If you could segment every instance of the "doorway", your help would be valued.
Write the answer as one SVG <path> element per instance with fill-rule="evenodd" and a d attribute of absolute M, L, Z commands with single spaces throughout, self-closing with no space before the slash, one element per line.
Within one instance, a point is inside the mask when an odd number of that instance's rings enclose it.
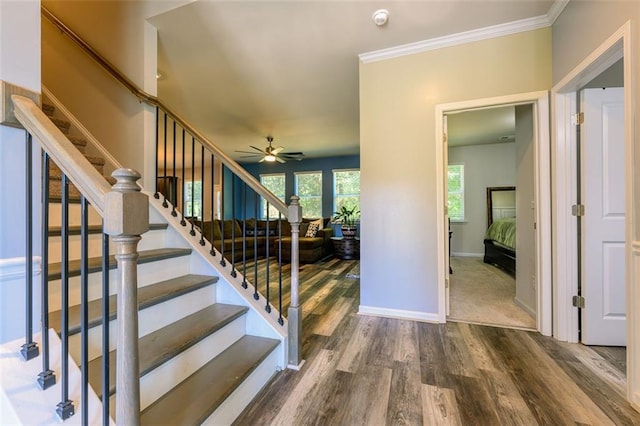
<path fill-rule="evenodd" d="M 496 326 L 529 329 L 536 329 L 537 302 L 532 280 L 535 275 L 534 190 L 534 159 L 533 104 L 507 105 L 451 112 L 446 114 L 447 152 L 447 203 L 450 223 L 451 269 L 456 272 L 450 275 L 450 299 L 449 320 Z M 518 245 L 516 263 L 516 240 Z"/>
<path fill-rule="evenodd" d="M 436 106 L 436 131 L 439 139 L 443 140 L 443 144 L 437 144 L 437 156 L 443 160 L 439 165 L 438 180 L 437 184 L 440 191 L 438 202 L 443 213 L 438 222 L 442 237 L 439 241 L 439 252 L 443 254 L 439 266 L 439 286 L 440 320 L 445 323 L 450 304 L 450 293 L 449 258 L 447 254 L 449 250 L 448 213 L 445 203 L 447 187 L 445 168 L 448 164 L 448 151 L 447 116 L 460 111 L 484 109 L 509 106 L 530 108 L 533 131 L 531 153 L 533 161 L 533 199 L 535 207 L 532 211 L 534 228 L 533 233 L 536 243 L 533 249 L 534 265 L 534 272 L 529 283 L 532 292 L 537 315 L 535 329 L 546 335 L 551 335 L 551 276 L 550 189 L 549 125 L 548 93 L 545 91 L 474 100 L 440 105 Z M 532 205 L 530 200 L 528 209 L 531 209 Z"/>
<path fill-rule="evenodd" d="M 580 326 L 579 309 L 573 306 L 573 296 L 577 296 L 580 275 L 577 232 L 578 220 L 572 213 L 572 206 L 578 198 L 576 185 L 578 166 L 576 153 L 578 140 L 575 125 L 577 117 L 578 92 L 589 82 L 620 60 L 631 58 L 631 23 L 627 22 L 556 85 L 551 91 L 554 102 L 554 155 L 556 159 L 554 167 L 554 232 L 555 236 L 554 251 L 554 280 L 557 284 L 555 292 L 554 311 L 554 335 L 561 341 L 580 342 Z M 627 396 L 635 407 L 640 407 L 640 330 L 638 326 L 638 313 L 640 309 L 640 300 L 638 296 L 637 275 L 640 246 L 637 235 L 636 201 L 633 185 L 636 174 L 634 159 L 634 111 L 631 60 L 623 60 L 624 102 L 624 206 L 626 221 L 625 227 L 624 260 L 626 310 L 627 362 Z"/>

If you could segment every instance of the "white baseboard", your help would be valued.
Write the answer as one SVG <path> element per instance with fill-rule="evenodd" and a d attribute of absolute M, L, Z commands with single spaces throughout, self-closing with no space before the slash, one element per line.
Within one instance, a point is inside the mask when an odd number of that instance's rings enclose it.
<path fill-rule="evenodd" d="M 404 310 L 360 305 L 359 308 L 358 314 L 390 318 L 405 319 L 423 322 L 436 323 L 441 323 L 438 313 L 434 313 Z"/>
<path fill-rule="evenodd" d="M 517 305 L 528 313 L 532 318 L 537 319 L 537 315 L 535 311 L 529 306 L 520 300 L 516 297 L 514 299 L 515 304 Z"/>
<path fill-rule="evenodd" d="M 482 258 L 484 257 L 484 253 L 476 253 L 456 252 L 452 252 L 451 256 L 454 257 L 459 257 L 478 258 Z"/>

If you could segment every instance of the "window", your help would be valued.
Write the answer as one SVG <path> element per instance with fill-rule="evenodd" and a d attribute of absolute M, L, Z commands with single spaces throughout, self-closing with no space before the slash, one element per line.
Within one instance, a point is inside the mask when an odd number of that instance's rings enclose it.
<path fill-rule="evenodd" d="M 190 217 L 197 217 L 198 219 L 202 219 L 202 181 L 188 181 L 184 183 L 184 202 L 185 216 Z"/>
<path fill-rule="evenodd" d="M 299 202 L 303 210 L 303 217 L 308 218 L 317 218 L 322 217 L 322 172 L 302 172 L 300 173 L 295 173 L 295 193 L 300 198 Z"/>
<path fill-rule="evenodd" d="M 450 164 L 448 167 L 448 210 L 451 221 L 464 221 L 465 214 L 464 209 L 464 165 L 460 164 Z"/>
<path fill-rule="evenodd" d="M 283 201 L 285 201 L 285 173 L 280 173 L 278 174 L 260 174 L 260 180 L 261 184 Z M 269 218 L 274 219 L 279 218 L 279 211 L 273 206 L 269 204 Z M 265 220 L 267 217 L 267 203 L 265 199 L 261 199 L 261 217 Z"/>
<path fill-rule="evenodd" d="M 358 210 L 360 210 L 360 171 L 352 169 L 348 170 L 333 170 L 333 212 L 340 210 L 344 206 L 350 209 L 354 207 Z"/>

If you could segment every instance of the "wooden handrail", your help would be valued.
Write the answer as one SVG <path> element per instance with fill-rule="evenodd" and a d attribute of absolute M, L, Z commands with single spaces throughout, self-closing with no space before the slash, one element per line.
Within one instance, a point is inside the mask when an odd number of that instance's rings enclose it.
<path fill-rule="evenodd" d="M 88 55 L 110 75 L 127 89 L 142 102 L 149 104 L 163 110 L 169 115 L 184 129 L 197 139 L 208 149 L 229 169 L 238 176 L 252 189 L 278 210 L 284 217 L 288 217 L 288 209 L 286 204 L 260 184 L 258 180 L 201 133 L 194 128 L 187 120 L 172 110 L 156 97 L 147 93 L 136 85 L 114 66 L 54 15 L 45 7 L 41 5 L 41 14 L 65 35 L 69 37 L 80 49 Z"/>
<path fill-rule="evenodd" d="M 12 99 L 16 117 L 28 132 L 37 138 L 43 149 L 87 199 L 99 214 L 104 218 L 104 206 L 106 194 L 111 191 L 111 187 L 105 179 L 89 161 L 40 109 L 31 99 L 13 94 Z"/>

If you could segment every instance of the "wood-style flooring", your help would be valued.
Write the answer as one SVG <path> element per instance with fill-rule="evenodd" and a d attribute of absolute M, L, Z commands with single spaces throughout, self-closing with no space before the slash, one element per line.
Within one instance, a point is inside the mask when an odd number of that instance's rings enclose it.
<path fill-rule="evenodd" d="M 357 315 L 360 280 L 345 278 L 349 272 L 359 267 L 357 261 L 332 260 L 302 267 L 303 345 L 304 366 L 300 371 L 286 370 L 278 373 L 234 423 L 238 425 L 567 425 L 640 425 L 640 415 L 626 402 L 624 348 L 591 348 L 576 344 L 561 343 L 533 332 L 460 323 L 434 324 Z"/>

